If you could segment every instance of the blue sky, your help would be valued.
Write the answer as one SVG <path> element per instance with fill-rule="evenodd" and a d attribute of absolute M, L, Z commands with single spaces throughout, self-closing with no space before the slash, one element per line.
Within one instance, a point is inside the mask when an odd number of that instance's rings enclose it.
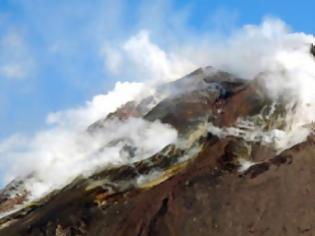
<path fill-rule="evenodd" d="M 236 0 L 232 1 L 205 0 L 149 1 L 95 0 L 91 1 L 83 0 L 0 0 L 0 140 L 16 132 L 29 133 L 41 128 L 45 123 L 45 118 L 48 113 L 79 106 L 94 95 L 111 89 L 117 79 L 123 81 L 129 78 L 117 78 L 106 71 L 101 49 L 104 42 L 117 42 L 124 40 L 142 29 L 148 29 L 152 34 L 152 39 L 164 48 L 175 38 L 184 40 L 188 32 L 196 37 L 207 32 L 219 32 L 223 34 L 229 34 L 232 30 L 245 24 L 258 24 L 266 16 L 273 16 L 282 19 L 295 30 L 313 34 L 315 27 L 312 20 L 315 3 L 308 1 L 262 1 Z"/>

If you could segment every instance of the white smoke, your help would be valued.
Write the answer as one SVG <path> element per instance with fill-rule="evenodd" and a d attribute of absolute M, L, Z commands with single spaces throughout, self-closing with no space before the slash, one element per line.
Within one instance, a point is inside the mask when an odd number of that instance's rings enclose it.
<path fill-rule="evenodd" d="M 295 145 L 304 141 L 310 133 L 309 129 L 305 127 L 296 127 L 292 129 L 283 130 L 275 128 L 270 130 L 266 131 L 261 127 L 254 125 L 251 127 L 239 127 L 237 123 L 236 126 L 228 127 L 222 127 L 222 128 L 214 126 L 212 123 L 209 123 L 208 130 L 211 134 L 215 135 L 220 138 L 223 138 L 229 136 L 240 138 L 246 141 L 251 142 L 258 143 L 270 146 L 279 153 Z"/>
<path fill-rule="evenodd" d="M 81 107 L 58 112 L 52 113 L 48 115 L 47 120 L 48 124 L 52 124 L 69 128 L 70 127 L 74 129 L 84 129 L 91 124 L 96 121 L 104 117 L 108 114 L 115 111 L 120 106 L 143 95 L 143 93 L 148 96 L 155 92 L 150 89 L 146 87 L 143 83 L 135 82 L 117 82 L 113 90 L 106 94 L 102 94 L 94 96 L 92 100 L 86 102 L 85 106 Z"/>
<path fill-rule="evenodd" d="M 13 179 L 20 175 L 25 176 L 32 174 L 26 183 L 26 189 L 31 192 L 32 198 L 36 198 L 40 197 L 54 189 L 62 187 L 79 175 L 88 176 L 98 170 L 103 168 L 127 164 L 147 158 L 159 151 L 167 145 L 176 141 L 177 136 L 177 132 L 169 126 L 156 122 L 152 123 L 138 118 L 131 118 L 124 122 L 115 120 L 110 121 L 106 123 L 104 128 L 97 133 L 90 134 L 85 132 L 56 128 L 37 133 L 30 141 L 19 147 L 22 152 L 13 152 L 16 150 L 11 150 L 9 158 L 13 158 L 16 164 L 9 171 L 11 176 L 7 176 L 7 178 Z M 134 156 L 129 157 L 128 152 L 124 152 L 124 147 L 129 146 L 135 151 Z"/>
<path fill-rule="evenodd" d="M 26 190 L 31 193 L 31 199 L 36 199 L 55 189 L 61 188 L 70 182 L 79 175 L 87 176 L 94 173 L 97 169 L 127 164 L 150 157 L 170 143 L 175 143 L 177 138 L 177 131 L 168 125 L 157 122 L 150 122 L 139 119 L 129 119 L 125 121 L 109 121 L 105 123 L 100 133 L 92 134 L 86 132 L 87 127 L 94 122 L 105 117 L 127 102 L 134 100 L 138 101 L 145 97 L 155 94 L 152 82 L 156 83 L 184 75 L 194 68 L 172 55 L 167 53 L 150 41 L 147 33 L 142 32 L 123 43 L 120 51 L 129 55 L 114 54 L 114 49 L 107 49 L 106 54 L 107 63 L 115 74 L 113 68 L 117 67 L 121 59 L 125 60 L 129 65 L 125 67 L 121 64 L 118 71 L 124 75 L 131 73 L 138 76 L 142 82 L 117 82 L 113 91 L 95 96 L 83 106 L 63 111 L 51 113 L 47 117 L 47 122 L 50 127 L 36 133 L 32 136 L 15 135 L 0 144 L 0 150 L 3 166 L 4 184 L 16 178 L 28 176 L 25 186 Z M 123 150 L 126 145 L 135 150 L 135 157 L 129 157 Z M 130 74 L 127 78 L 133 77 Z M 143 69 L 139 69 L 143 64 Z"/>
<path fill-rule="evenodd" d="M 97 95 L 84 106 L 48 115 L 47 122 L 53 126 L 30 137 L 19 136 L 3 141 L 0 145 L 0 152 L 4 171 L 7 181 L 22 176 L 33 174 L 26 186 L 35 198 L 55 189 L 62 187 L 80 174 L 89 175 L 99 168 L 103 168 L 115 165 L 127 164 L 136 160 L 146 158 L 170 143 L 176 142 L 176 131 L 168 126 L 157 122 L 151 123 L 138 119 L 132 119 L 125 122 L 115 122 L 106 124 L 102 134 L 87 134 L 84 130 L 88 125 L 105 116 L 126 102 L 154 93 L 150 81 L 169 81 L 184 75 L 197 67 L 210 65 L 248 79 L 253 79 L 260 75 L 271 97 L 278 99 L 284 95 L 290 95 L 290 99 L 298 104 L 290 118 L 293 129 L 308 124 L 315 119 L 315 68 L 314 59 L 309 52 L 310 44 L 315 41 L 312 35 L 291 32 L 288 26 L 279 19 L 267 19 L 260 25 L 247 25 L 236 31 L 228 37 L 217 41 L 208 36 L 203 36 L 182 45 L 180 37 L 176 47 L 165 50 L 152 42 L 147 31 L 142 31 L 118 45 L 113 45 L 107 42 L 102 48 L 107 70 L 118 76 L 145 82 L 131 82 L 117 83 L 114 90 L 104 95 Z M 132 159 L 123 156 L 121 151 L 125 142 L 114 142 L 121 138 L 129 140 L 137 149 L 136 158 Z M 298 138 L 293 135 L 295 140 L 302 141 L 306 133 Z M 263 76 L 260 72 L 267 72 Z"/>
<path fill-rule="evenodd" d="M 260 26 L 248 25 L 239 30 L 224 42 L 214 43 L 215 47 L 210 44 L 207 51 L 210 55 L 206 57 L 211 64 L 221 69 L 229 71 L 245 78 L 252 79 L 259 78 L 265 87 L 268 94 L 276 101 L 283 98 L 288 104 L 288 113 L 286 118 L 287 126 L 284 130 L 274 130 L 269 135 L 265 135 L 266 140 L 272 138 L 278 150 L 282 150 L 305 140 L 311 130 L 305 127 L 315 121 L 315 62 L 314 57 L 310 52 L 310 45 L 315 42 L 314 36 L 301 33 L 292 32 L 288 26 L 282 21 L 278 19 L 266 19 Z M 294 110 L 290 110 L 293 106 Z"/>
<path fill-rule="evenodd" d="M 155 82 L 168 81 L 177 79 L 186 74 L 199 67 L 197 63 L 196 65 L 189 57 L 182 57 L 171 51 L 166 52 L 157 45 L 152 42 L 151 43 L 149 31 L 143 30 L 120 45 L 112 46 L 105 44 L 102 51 L 105 58 L 105 65 L 110 72 L 121 76 L 129 72 L 128 68 L 132 68 L 132 73 L 135 73 L 137 77 Z"/>
<path fill-rule="evenodd" d="M 150 122 L 137 118 L 131 118 L 126 121 L 111 120 L 103 124 L 104 126 L 99 132 L 91 133 L 86 132 L 87 127 L 94 122 L 105 117 L 122 105 L 129 101 L 140 99 L 146 96 L 152 95 L 154 91 L 144 83 L 134 82 L 117 82 L 114 89 L 106 94 L 97 95 L 90 101 L 86 102 L 85 106 L 49 114 L 47 120 L 50 127 L 45 130 L 40 131 L 31 136 L 15 135 L 0 143 L 0 153 L 2 160 L 2 166 L 5 184 L 17 178 L 28 178 L 24 186 L 31 195 L 30 200 L 39 198 L 55 189 L 61 188 L 80 175 L 87 176 L 102 168 L 127 164 L 147 158 L 154 154 L 169 144 L 176 142 L 177 132 L 170 126 L 156 122 Z M 134 157 L 130 157 L 123 151 L 127 145 L 135 151 Z"/>
<path fill-rule="evenodd" d="M 267 18 L 259 25 L 246 25 L 240 29 L 236 29 L 232 34 L 219 40 L 207 36 L 201 37 L 196 41 L 192 41 L 188 44 L 180 44 L 166 53 L 152 44 L 146 32 L 142 32 L 128 40 L 123 46 L 123 55 L 127 58 L 134 56 L 136 67 L 144 68 L 150 76 L 157 75 L 171 78 L 173 74 L 168 72 L 170 67 L 181 74 L 195 67 L 206 66 L 210 65 L 221 70 L 230 72 L 245 79 L 254 79 L 258 78 L 265 88 L 270 97 L 276 101 L 283 100 L 287 102 L 288 115 L 285 117 L 287 125 L 284 130 L 273 130 L 263 136 L 267 140 L 274 143 L 276 150 L 283 150 L 305 140 L 310 132 L 308 125 L 315 121 L 315 58 L 310 52 L 310 45 L 315 42 L 314 36 L 298 32 L 293 32 L 287 24 L 280 19 L 272 18 Z M 120 60 L 120 66 L 127 66 L 126 62 Z M 146 52 L 152 47 L 151 53 Z M 153 66 L 147 67 L 146 62 Z"/>
<path fill-rule="evenodd" d="M 112 46 L 107 45 L 103 47 L 103 51 L 107 68 L 114 73 L 123 75 L 126 71 L 130 74 L 127 68 L 132 67 L 135 74 L 149 79 L 164 78 L 164 81 L 180 77 L 198 67 L 210 65 L 221 70 L 230 72 L 245 79 L 254 79 L 260 76 L 270 96 L 276 100 L 285 96 L 294 103 L 298 103 L 295 113 L 290 115 L 291 123 L 298 127 L 308 124 L 315 120 L 315 77 L 314 57 L 310 54 L 310 45 L 315 42 L 314 36 L 292 31 L 288 25 L 280 19 L 272 18 L 267 18 L 259 25 L 246 25 L 239 29 L 234 30 L 232 34 L 219 40 L 210 34 L 198 37 L 188 43 L 182 43 L 179 38 L 176 47 L 170 48 L 167 52 L 150 41 L 149 32 L 142 31 L 121 44 Z"/>
<path fill-rule="evenodd" d="M 184 55 L 191 55 L 194 60 L 200 62 L 195 64 L 211 65 L 217 68 L 230 72 L 247 79 L 254 79 L 260 76 L 270 96 L 275 99 L 283 97 L 292 102 L 298 104 L 295 112 L 291 114 L 290 121 L 293 126 L 298 127 L 308 124 L 315 120 L 315 61 L 310 52 L 310 45 L 315 42 L 314 36 L 301 33 L 292 32 L 289 27 L 282 21 L 278 19 L 267 18 L 259 25 L 247 25 L 240 29 L 235 31 L 231 36 L 223 40 L 219 41 L 208 40 L 208 42 L 199 48 L 192 47 L 182 51 Z"/>

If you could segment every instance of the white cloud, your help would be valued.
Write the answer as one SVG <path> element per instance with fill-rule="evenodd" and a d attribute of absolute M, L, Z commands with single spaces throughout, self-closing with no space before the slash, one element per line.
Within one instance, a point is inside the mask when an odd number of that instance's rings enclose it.
<path fill-rule="evenodd" d="M 15 32 L 9 32 L 0 39 L 0 76 L 9 79 L 21 79 L 26 78 L 31 75 L 34 71 L 35 63 L 27 46 L 21 35 Z"/>
<path fill-rule="evenodd" d="M 22 78 L 26 76 L 27 72 L 23 66 L 16 64 L 7 64 L 0 67 L 0 75 L 1 75 L 8 78 Z"/>

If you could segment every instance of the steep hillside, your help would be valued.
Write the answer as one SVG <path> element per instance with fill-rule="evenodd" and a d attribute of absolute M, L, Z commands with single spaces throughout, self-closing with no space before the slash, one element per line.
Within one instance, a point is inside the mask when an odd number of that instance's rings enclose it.
<path fill-rule="evenodd" d="M 0 199 L 0 211 L 4 214 L 0 221 L 0 235 L 10 236 L 17 235 L 123 235 L 243 235 L 313 235 L 315 231 L 314 219 L 315 215 L 315 185 L 313 180 L 315 176 L 315 135 L 310 131 L 306 140 L 289 138 L 285 135 L 298 136 L 294 130 L 290 130 L 286 116 L 294 107 L 290 106 L 283 100 L 273 101 L 267 94 L 261 79 L 245 80 L 207 66 L 198 70 L 172 83 L 161 85 L 154 96 L 146 98 L 139 102 L 133 101 L 121 107 L 115 112 L 89 126 L 86 132 L 93 133 L 101 133 L 109 120 L 125 121 L 129 119 L 141 118 L 150 122 L 158 120 L 175 128 L 178 133 L 178 141 L 165 147 L 159 152 L 144 160 L 136 160 L 137 148 L 130 140 L 122 138 L 113 142 L 123 142 L 121 153 L 134 161 L 127 165 L 101 169 L 87 178 L 79 176 L 72 183 L 60 190 L 56 190 L 43 198 L 32 202 L 27 202 L 28 193 L 23 186 L 23 179 L 14 181 L 1 192 Z M 306 129 L 312 130 L 312 123 Z"/>

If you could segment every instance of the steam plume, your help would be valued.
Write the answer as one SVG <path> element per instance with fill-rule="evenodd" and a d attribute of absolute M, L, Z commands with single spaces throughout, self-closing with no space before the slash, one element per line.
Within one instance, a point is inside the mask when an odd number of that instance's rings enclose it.
<path fill-rule="evenodd" d="M 260 77 L 268 93 L 274 100 L 285 99 L 296 106 L 287 118 L 291 130 L 297 130 L 315 120 L 315 72 L 314 59 L 309 52 L 309 46 L 315 40 L 312 35 L 292 32 L 286 24 L 278 19 L 267 19 L 259 25 L 247 25 L 237 30 L 230 36 L 217 41 L 208 36 L 190 40 L 190 43 L 181 44 L 180 37 L 176 47 L 165 50 L 152 42 L 148 31 L 142 31 L 128 39 L 120 45 L 105 43 L 102 50 L 107 70 L 117 77 L 135 79 L 139 82 L 118 82 L 114 90 L 104 95 L 98 95 L 81 107 L 49 114 L 47 120 L 50 125 L 46 130 L 42 130 L 30 137 L 16 135 L 0 143 L 0 151 L 4 173 L 5 183 L 20 176 L 32 175 L 26 186 L 35 199 L 52 190 L 63 186 L 68 183 L 78 175 L 88 175 L 100 168 L 129 163 L 133 161 L 121 155 L 122 142 L 117 142 L 113 145 L 107 145 L 121 138 L 127 138 L 139 150 L 135 160 L 148 157 L 170 143 L 176 142 L 177 132 L 170 126 L 156 122 L 152 123 L 139 119 L 132 119 L 125 122 L 116 121 L 108 124 L 102 134 L 92 136 L 84 131 L 89 124 L 105 116 L 129 100 L 139 99 L 147 94 L 154 94 L 154 84 L 174 79 L 184 75 L 197 67 L 211 65 L 219 69 L 228 71 L 244 78 L 253 79 Z M 295 142 L 300 142 L 307 136 L 307 132 L 298 132 L 294 134 L 302 134 Z"/>

